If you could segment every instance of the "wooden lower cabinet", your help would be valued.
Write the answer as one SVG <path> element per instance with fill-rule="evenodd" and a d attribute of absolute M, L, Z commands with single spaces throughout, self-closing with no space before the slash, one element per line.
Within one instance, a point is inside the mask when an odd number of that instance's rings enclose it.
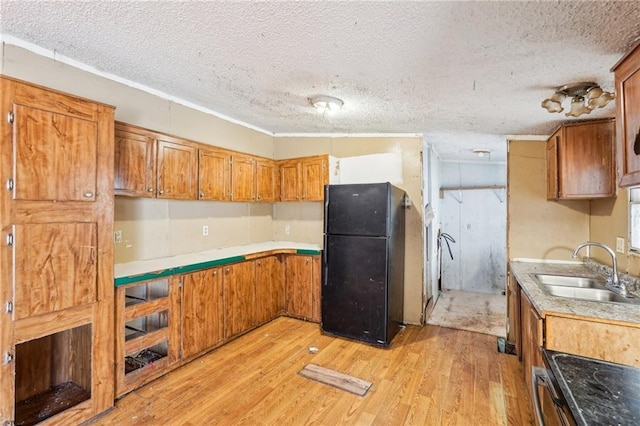
<path fill-rule="evenodd" d="M 225 266 L 223 268 L 224 303 L 225 331 L 224 333 L 225 339 L 233 337 L 251 329 L 256 323 L 255 270 L 255 266 L 253 261 L 248 261 Z"/>
<path fill-rule="evenodd" d="M 522 334 L 521 355 L 524 379 L 531 401 L 533 401 L 532 388 L 532 368 L 535 366 L 543 366 L 542 354 L 540 350 L 543 346 L 543 320 L 538 314 L 524 292 L 521 292 L 520 305 L 521 330 Z"/>
<path fill-rule="evenodd" d="M 186 359 L 212 348 L 224 340 L 224 308 L 222 268 L 213 268 L 184 275 L 182 279 L 182 296 L 181 300 L 182 322 L 181 334 L 182 348 L 182 359 Z"/>
<path fill-rule="evenodd" d="M 255 281 L 256 303 L 256 324 L 262 324 L 280 315 L 284 312 L 285 302 L 284 279 L 284 273 L 282 261 L 280 256 L 270 256 L 259 259 L 255 261 Z"/>
<path fill-rule="evenodd" d="M 630 324 L 613 323 L 591 318 L 585 318 L 565 317 L 557 315 L 546 315 L 545 320 L 545 347 L 552 350 L 574 354 L 605 361 L 640 367 L 640 327 Z"/>
<path fill-rule="evenodd" d="M 116 287 L 116 339 L 115 343 L 116 387 L 116 396 L 122 395 L 166 373 L 179 361 L 180 333 L 180 315 L 179 296 L 180 276 L 169 277 Z"/>
<path fill-rule="evenodd" d="M 285 282 L 286 308 L 286 313 L 291 316 L 319 322 L 321 318 L 320 311 L 320 256 L 302 255 L 287 255 L 285 261 L 286 275 Z"/>

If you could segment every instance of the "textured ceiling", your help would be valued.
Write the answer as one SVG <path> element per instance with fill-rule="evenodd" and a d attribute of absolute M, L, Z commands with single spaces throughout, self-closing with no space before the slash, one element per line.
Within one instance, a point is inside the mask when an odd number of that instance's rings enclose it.
<path fill-rule="evenodd" d="M 640 36 L 640 2 L 601 1 L 508 2 L 245 2 L 23 1 L 0 0 L 0 34 L 48 49 L 104 71 L 166 93 L 275 134 L 328 133 L 424 133 L 427 141 L 433 143 L 443 159 L 468 159 L 471 147 L 490 147 L 494 161 L 504 159 L 504 135 L 545 135 L 566 118 L 563 114 L 549 114 L 539 105 L 556 87 L 570 82 L 595 81 L 612 91 L 613 77 L 609 70 Z M 345 107 L 333 116 L 321 115 L 309 106 L 307 98 L 320 93 L 343 98 Z M 588 118 L 614 115 L 613 102 L 607 108 L 593 112 Z"/>

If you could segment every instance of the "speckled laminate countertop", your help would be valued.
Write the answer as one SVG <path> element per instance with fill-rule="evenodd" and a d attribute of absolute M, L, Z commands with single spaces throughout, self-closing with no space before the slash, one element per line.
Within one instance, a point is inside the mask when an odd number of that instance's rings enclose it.
<path fill-rule="evenodd" d="M 184 273 L 228 263 L 243 261 L 249 256 L 264 252 L 293 250 L 299 254 L 319 254 L 323 247 L 319 244 L 302 243 L 281 241 L 271 241 L 259 243 L 215 249 L 207 251 L 125 263 L 115 264 L 114 271 L 115 285 L 121 285 L 174 274 Z"/>
<path fill-rule="evenodd" d="M 546 293 L 538 284 L 533 274 L 550 274 L 602 278 L 594 269 L 589 268 L 582 263 L 552 263 L 528 261 L 515 261 L 510 263 L 510 268 L 514 276 L 541 317 L 554 313 L 566 316 L 597 318 L 610 321 L 632 324 L 640 327 L 640 304 L 625 304 L 595 301 L 579 300 L 555 296 Z"/>

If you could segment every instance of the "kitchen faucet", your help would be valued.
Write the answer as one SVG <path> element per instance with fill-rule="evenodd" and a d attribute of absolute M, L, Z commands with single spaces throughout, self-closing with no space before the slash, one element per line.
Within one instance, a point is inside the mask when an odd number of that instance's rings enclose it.
<path fill-rule="evenodd" d="M 601 248 L 607 251 L 611 255 L 612 259 L 612 276 L 608 278 L 607 283 L 611 285 L 614 289 L 618 290 L 622 296 L 627 297 L 627 291 L 626 284 L 619 282 L 617 270 L 617 262 L 615 252 L 609 247 L 601 243 L 597 242 L 589 242 L 589 241 L 579 245 L 573 252 L 572 258 L 576 258 L 578 253 L 581 248 L 588 246 L 596 246 Z"/>

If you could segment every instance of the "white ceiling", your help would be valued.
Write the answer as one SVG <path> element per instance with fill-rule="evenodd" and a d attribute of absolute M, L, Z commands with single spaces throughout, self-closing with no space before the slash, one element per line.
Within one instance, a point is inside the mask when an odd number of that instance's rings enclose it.
<path fill-rule="evenodd" d="M 471 148 L 492 148 L 492 160 L 504 160 L 505 135 L 547 135 L 567 117 L 546 112 L 539 104 L 559 85 L 580 81 L 595 81 L 612 91 L 613 77 L 609 70 L 640 36 L 640 1 L 469 2 L 425 2 L 391 1 L 387 2 L 177 1 L 66 1 L 62 2 L 0 0 L 0 33 L 5 41 L 23 40 L 94 67 L 275 134 L 355 134 L 424 133 L 444 160 L 472 160 Z M 307 98 L 320 93 L 344 99 L 344 108 L 333 116 L 319 115 L 309 104 Z M 615 115 L 613 103 L 585 118 Z"/>

